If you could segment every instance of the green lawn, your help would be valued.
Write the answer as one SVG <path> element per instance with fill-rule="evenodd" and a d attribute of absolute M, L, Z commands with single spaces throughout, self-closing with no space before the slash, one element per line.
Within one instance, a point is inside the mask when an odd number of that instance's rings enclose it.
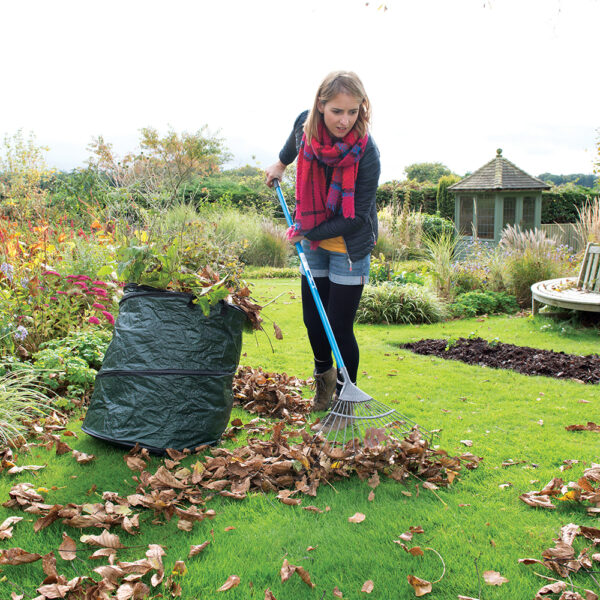
<path fill-rule="evenodd" d="M 561 501 L 555 511 L 532 509 L 519 500 L 520 493 L 541 488 L 556 475 L 575 482 L 592 461 L 599 462 L 600 434 L 593 432 L 566 432 L 564 426 L 598 420 L 598 387 L 540 377 L 532 377 L 418 355 L 399 349 L 397 344 L 418 339 L 476 335 L 509 343 L 582 354 L 598 352 L 599 330 L 562 332 L 542 318 L 494 317 L 423 326 L 358 326 L 357 331 L 361 352 L 360 388 L 429 429 L 441 430 L 438 444 L 454 456 L 468 450 L 485 459 L 476 471 L 464 470 L 451 487 L 433 492 L 422 488 L 415 479 L 408 487 L 385 479 L 370 503 L 368 483 L 353 479 L 319 487 L 317 498 L 303 498 L 303 505 L 312 504 L 329 511 L 318 514 L 280 503 L 273 494 L 255 494 L 243 501 L 216 498 L 209 503 L 217 517 L 197 523 L 191 533 L 178 530 L 174 521 L 152 525 L 153 514 L 142 514 L 141 535 L 133 536 L 114 529 L 128 549 L 119 551 L 119 560 L 142 559 L 149 543 L 165 545 L 167 574 L 177 560 L 184 560 L 189 572 L 178 579 L 186 599 L 221 597 L 216 591 L 231 574 L 240 576 L 241 585 L 224 593 L 225 597 L 263 600 L 267 587 L 278 600 L 332 598 L 336 585 L 346 598 L 402 599 L 416 597 L 406 578 L 412 574 L 436 583 L 427 598 L 454 599 L 461 595 L 484 599 L 531 600 L 545 581 L 533 573 L 559 578 L 541 565 L 519 565 L 518 558 L 539 558 L 566 523 L 600 527 L 598 519 L 586 515 L 585 506 Z M 26 480 L 51 491 L 45 493 L 46 503 L 99 502 L 103 491 L 116 491 L 123 496 L 134 492 L 133 473 L 124 465 L 123 452 L 81 434 L 79 420 L 70 426 L 79 438 L 65 438 L 72 447 L 96 455 L 95 462 L 79 466 L 72 457 L 36 448 L 31 455 L 20 455 L 17 464 L 47 464 L 42 471 L 11 476 L 1 473 L 0 497 L 4 502 L 12 485 Z M 311 356 L 301 320 L 299 279 L 257 280 L 253 295 L 262 305 L 279 296 L 264 312 L 266 333 L 245 334 L 242 364 L 306 378 L 312 374 Z M 98 533 L 65 527 L 59 520 L 35 535 L 31 527 L 37 516 L 0 507 L 0 523 L 10 515 L 26 517 L 14 526 L 14 538 L 0 541 L 0 548 L 18 547 L 43 554 L 58 549 L 64 531 L 79 543 L 81 534 Z M 32 599 L 44 577 L 41 561 L 30 565 L 0 567 L 0 599 L 9 598 L 12 590 Z M 88 560 L 89 550 L 71 563 L 57 557 L 58 571 L 69 579 L 106 563 Z M 311 589 L 295 575 L 283 584 L 278 574 L 284 559 L 307 570 L 316 586 Z M 425 529 L 406 545 L 434 549 L 414 557 L 393 542 L 413 525 Z M 481 575 L 487 570 L 499 571 L 509 582 L 499 586 L 486 585 Z M 599 587 L 588 574 L 575 574 L 571 581 L 600 593 Z M 188 560 L 189 547 L 207 540 L 212 542 L 200 555 Z M 581 461 L 563 473 L 558 469 L 566 458 Z M 363 523 L 353 524 L 347 519 L 358 511 L 367 515 Z M 373 580 L 374 589 L 370 596 L 360 591 L 365 580 Z M 276 340 L 270 320 L 282 328 L 284 339 Z M 506 468 L 500 464 L 507 459 L 524 462 Z M 253 418 L 236 409 L 234 417 Z M 461 440 L 473 441 L 467 449 Z M 578 549 L 585 545 L 578 539 L 575 544 Z"/>

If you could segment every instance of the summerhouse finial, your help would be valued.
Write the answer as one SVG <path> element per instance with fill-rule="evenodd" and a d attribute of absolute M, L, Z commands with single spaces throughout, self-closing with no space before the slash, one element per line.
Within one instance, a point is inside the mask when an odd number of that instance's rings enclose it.
<path fill-rule="evenodd" d="M 498 148 L 496 152 L 497 152 L 497 156 L 500 157 L 502 154 L 502 149 L 500 148 Z"/>

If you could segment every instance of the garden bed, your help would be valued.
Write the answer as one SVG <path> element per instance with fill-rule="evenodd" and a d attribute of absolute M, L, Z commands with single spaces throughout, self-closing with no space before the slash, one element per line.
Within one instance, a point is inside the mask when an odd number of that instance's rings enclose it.
<path fill-rule="evenodd" d="M 399 346 L 421 355 L 433 355 L 446 359 L 457 360 L 468 364 L 513 370 L 526 375 L 540 375 L 563 379 L 571 379 L 592 384 L 600 382 L 600 356 L 596 354 L 582 356 L 498 342 L 489 342 L 481 338 L 460 338 L 456 340 L 438 339 L 425 339 Z"/>

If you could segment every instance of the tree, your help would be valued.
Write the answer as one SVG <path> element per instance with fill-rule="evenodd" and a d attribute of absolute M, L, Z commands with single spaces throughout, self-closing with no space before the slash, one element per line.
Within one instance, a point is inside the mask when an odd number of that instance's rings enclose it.
<path fill-rule="evenodd" d="M 24 137 L 23 130 L 19 129 L 13 136 L 4 136 L 3 150 L 0 156 L 0 171 L 3 175 L 5 182 L 3 194 L 14 198 L 23 197 L 30 197 L 40 193 L 40 184 L 42 179 L 53 172 L 46 165 L 44 153 L 50 150 L 45 146 L 37 146 L 35 135 L 31 132 L 28 138 Z"/>
<path fill-rule="evenodd" d="M 432 163 L 428 162 L 416 163 L 406 166 L 404 171 L 408 179 L 411 179 L 421 183 L 425 182 L 429 182 L 435 185 L 442 176 L 451 175 L 452 173 L 449 168 L 439 162 Z"/>
<path fill-rule="evenodd" d="M 448 187 L 461 180 L 457 175 L 444 175 L 439 179 L 436 197 L 436 202 L 437 212 L 444 218 L 454 221 L 455 212 L 454 210 L 455 202 L 454 195 L 448 191 Z"/>
<path fill-rule="evenodd" d="M 222 139 L 209 133 L 206 125 L 196 132 L 179 134 L 171 129 L 162 138 L 156 129 L 149 127 L 141 129 L 140 152 L 127 154 L 121 159 L 113 151 L 112 144 L 106 142 L 102 136 L 93 139 L 88 148 L 93 154 L 89 161 L 90 166 L 109 180 L 116 188 L 131 188 L 149 198 L 161 197 L 170 202 L 174 201 L 181 186 L 195 176 L 205 176 L 219 171 L 221 167 L 230 157 Z"/>

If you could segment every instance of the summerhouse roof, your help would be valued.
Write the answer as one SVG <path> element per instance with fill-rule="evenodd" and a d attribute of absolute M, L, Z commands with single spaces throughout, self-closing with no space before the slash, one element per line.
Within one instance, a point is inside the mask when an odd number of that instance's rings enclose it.
<path fill-rule="evenodd" d="M 511 162 L 502 156 L 502 149 L 498 149 L 496 157 L 476 171 L 455 184 L 451 185 L 448 189 L 453 192 L 468 191 L 501 190 L 539 190 L 550 189 L 550 186 L 543 181 L 526 173 Z"/>

